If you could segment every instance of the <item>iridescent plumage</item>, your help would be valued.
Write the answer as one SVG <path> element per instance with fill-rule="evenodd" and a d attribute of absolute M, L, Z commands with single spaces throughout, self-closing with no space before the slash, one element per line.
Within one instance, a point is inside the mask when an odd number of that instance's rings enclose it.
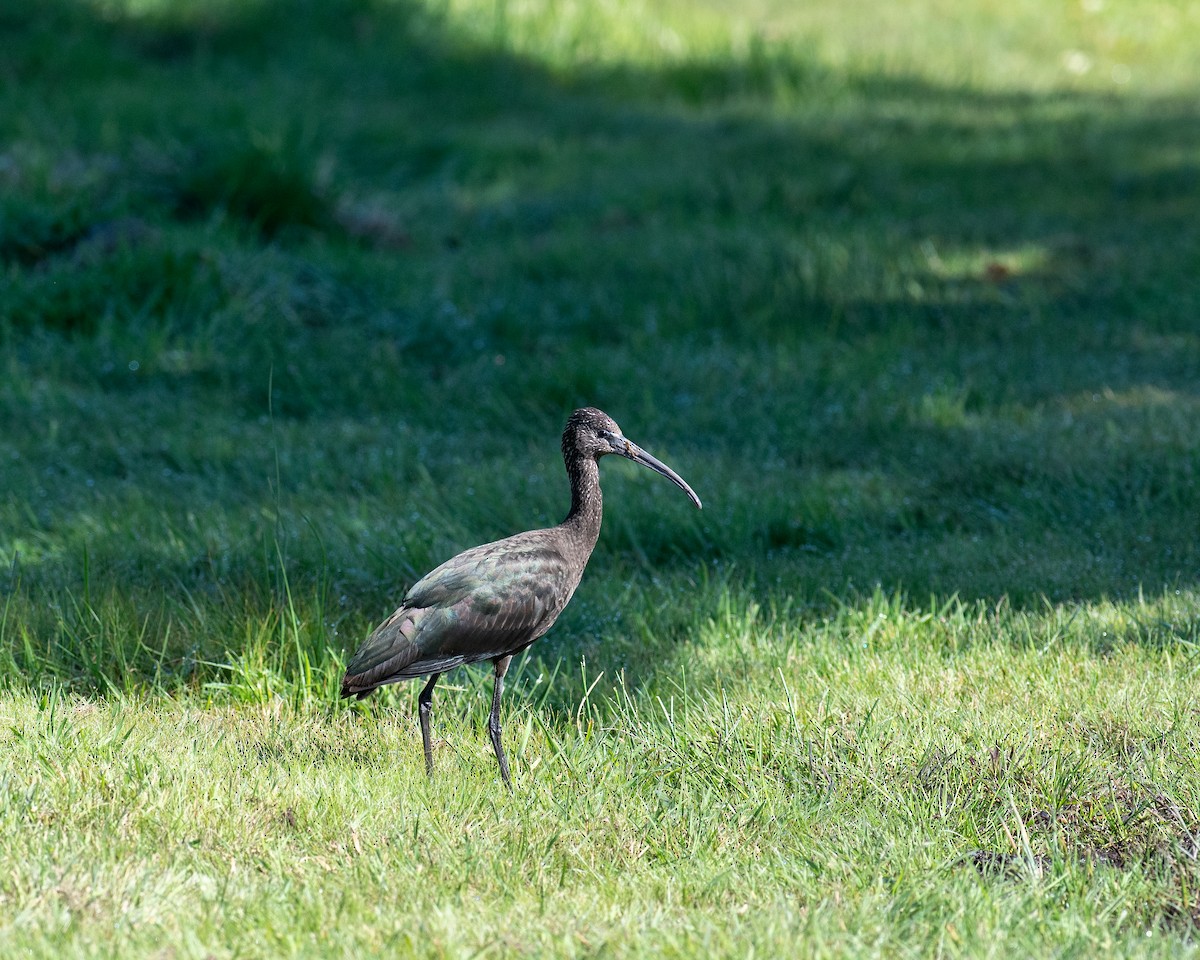
<path fill-rule="evenodd" d="M 670 478 L 700 507 L 700 499 L 674 471 L 626 439 L 613 419 L 595 408 L 581 408 L 570 415 L 562 439 L 563 456 L 571 486 L 572 503 L 567 517 L 558 526 L 526 532 L 464 551 L 421 578 L 407 593 L 398 609 L 373 632 L 349 662 L 342 686 L 342 697 L 365 697 L 379 686 L 415 677 L 430 676 L 418 700 L 427 771 L 433 770 L 429 720 L 432 691 L 439 675 L 462 664 L 492 660 L 496 678 L 489 729 L 504 783 L 511 785 L 507 761 L 501 743 L 499 708 L 504 676 L 512 657 L 546 633 L 574 594 L 599 534 L 603 512 L 597 460 L 606 454 L 620 454 Z"/>

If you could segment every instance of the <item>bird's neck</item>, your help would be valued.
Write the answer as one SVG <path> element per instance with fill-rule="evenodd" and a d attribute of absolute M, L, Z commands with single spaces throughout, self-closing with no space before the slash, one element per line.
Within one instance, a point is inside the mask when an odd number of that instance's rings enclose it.
<path fill-rule="evenodd" d="M 602 517 L 602 498 L 597 460 L 591 458 L 576 457 L 568 460 L 566 465 L 571 489 L 571 509 L 562 524 L 579 531 L 590 547 L 598 538 Z"/>

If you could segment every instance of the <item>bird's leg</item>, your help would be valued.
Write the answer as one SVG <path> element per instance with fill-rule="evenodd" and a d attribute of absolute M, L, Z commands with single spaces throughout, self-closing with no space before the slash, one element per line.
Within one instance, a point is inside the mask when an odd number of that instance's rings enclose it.
<path fill-rule="evenodd" d="M 512 788 L 507 760 L 502 745 L 501 736 L 502 732 L 499 714 L 500 703 L 503 690 L 503 680 L 512 658 L 511 655 L 498 658 L 494 661 L 495 669 L 495 681 L 491 712 L 489 718 L 489 731 L 503 781 L 511 792 Z"/>
<path fill-rule="evenodd" d="M 423 743 L 427 775 L 432 775 L 433 767 L 430 728 L 430 719 L 432 692 L 440 674 L 434 673 L 430 677 L 427 683 L 423 688 L 418 698 L 419 718 Z"/>

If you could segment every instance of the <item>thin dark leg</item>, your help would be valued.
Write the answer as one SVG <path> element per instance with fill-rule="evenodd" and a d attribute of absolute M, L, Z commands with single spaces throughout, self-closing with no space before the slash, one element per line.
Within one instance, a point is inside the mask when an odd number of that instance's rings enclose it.
<path fill-rule="evenodd" d="M 427 775 L 432 775 L 433 767 L 430 728 L 430 719 L 432 692 L 440 674 L 434 673 L 430 677 L 420 694 L 418 699 L 420 724 L 425 758 Z"/>
<path fill-rule="evenodd" d="M 511 655 L 495 659 L 495 684 L 491 712 L 489 718 L 489 731 L 503 781 L 511 792 L 512 788 L 507 760 L 502 745 L 501 737 L 502 733 L 499 714 L 500 703 L 503 690 L 503 679 L 511 661 Z"/>

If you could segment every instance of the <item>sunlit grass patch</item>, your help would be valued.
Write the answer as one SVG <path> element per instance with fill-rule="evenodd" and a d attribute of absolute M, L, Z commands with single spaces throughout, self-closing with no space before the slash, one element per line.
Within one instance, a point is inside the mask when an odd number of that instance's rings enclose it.
<path fill-rule="evenodd" d="M 728 28 L 723 18 L 700 10 L 685 18 L 674 17 L 663 5 L 639 0 L 617 0 L 605 3 L 576 0 L 555 4 L 542 0 L 502 0 L 498 3 L 475 0 L 453 0 L 443 5 L 432 5 L 450 24 L 477 42 L 494 43 L 520 54 L 529 55 L 561 67 L 613 63 L 660 63 L 690 59 L 716 51 L 728 53 Z"/>
<path fill-rule="evenodd" d="M 220 699 L 202 710 L 189 699 L 75 698 L 53 686 L 39 698 L 20 693 L 5 704 L 5 763 L 27 769 L 24 799 L 6 807 L 31 891 L 56 876 L 58 887 L 5 934 L 21 943 L 36 919 L 61 943 L 117 917 L 123 943 L 148 935 L 215 937 L 214 918 L 232 909 L 272 926 L 278 949 L 295 950 L 323 936 L 298 913 L 338 909 L 340 944 L 375 943 L 393 927 L 381 907 L 420 909 L 419 929 L 465 947 L 480 942 L 480 902 L 503 906 L 502 936 L 578 949 L 580 936 L 603 938 L 622 954 L 661 942 L 732 950 L 733 938 L 773 949 L 789 937 L 846 938 L 841 950 L 888 944 L 950 926 L 978 948 L 997 934 L 1032 946 L 1044 936 L 1019 919 L 1037 903 L 1050 925 L 1086 922 L 1096 943 L 1125 944 L 1152 930 L 1169 939 L 1190 922 L 1197 784 L 1188 746 L 1195 737 L 1194 665 L 1182 656 L 1144 682 L 1156 654 L 1134 641 L 1094 655 L 1088 647 L 1009 640 L 1023 617 L 1044 637 L 1069 629 L 1097 637 L 1113 624 L 1064 611 L 1025 614 L 952 602 L 925 609 L 877 595 L 817 621 L 741 613 L 731 604 L 695 632 L 696 643 L 732 658 L 720 671 L 684 667 L 652 688 L 621 681 L 601 693 L 590 670 L 553 679 L 575 705 L 563 714 L 517 693 L 506 710 L 520 800 L 499 793 L 485 741 L 486 683 L 469 674 L 448 685 L 435 713 L 437 775 L 425 781 L 410 696 L 391 697 L 362 713 L 277 697 Z M 75 837 L 70 849 L 28 846 L 30 826 Z M 181 925 L 174 898 L 187 895 L 205 905 L 198 925 Z M 1195 597 L 1148 602 L 1154 615 L 1195 609 Z M 75 926 L 52 920 L 65 907 Z"/>

